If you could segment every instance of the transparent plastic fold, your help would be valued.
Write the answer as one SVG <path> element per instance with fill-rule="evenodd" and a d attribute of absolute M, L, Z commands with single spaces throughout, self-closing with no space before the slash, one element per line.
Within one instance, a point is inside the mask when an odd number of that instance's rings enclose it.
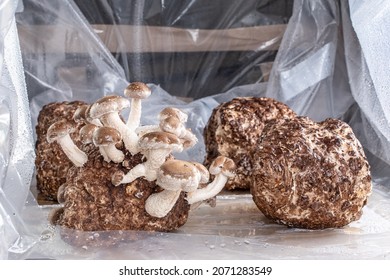
<path fill-rule="evenodd" d="M 387 24 L 388 20 L 373 9 L 365 16 L 361 9 L 368 9 L 356 1 L 319 1 L 295 0 L 291 17 L 264 14 L 263 1 L 230 1 L 218 10 L 222 2 L 205 7 L 202 0 L 162 2 L 142 1 L 132 4 L 122 1 L 95 1 L 91 4 L 81 1 L 24 0 L 24 10 L 14 16 L 16 8 L 8 1 L 0 7 L 0 69 L 2 78 L 0 89 L 0 130 L 6 132 L 1 135 L 0 156 L 0 258 L 25 259 L 238 259 L 390 259 L 390 225 L 389 132 L 388 105 L 383 71 L 377 71 L 379 61 L 387 52 L 379 52 L 386 35 L 376 41 L 363 31 L 362 22 L 376 30 L 380 23 Z M 308 116 L 318 121 L 331 117 L 343 119 L 351 125 L 367 151 L 372 169 L 374 189 L 361 219 L 341 229 L 311 230 L 294 229 L 272 223 L 261 214 L 248 193 L 222 192 L 217 199 L 217 206 L 212 208 L 205 204 L 191 211 L 187 224 L 171 233 L 132 231 L 85 232 L 50 226 L 48 219 L 49 212 L 59 205 L 38 205 L 33 194 L 36 188 L 33 174 L 35 130 L 38 115 L 43 106 L 51 102 L 81 100 L 90 103 L 105 95 L 121 94 L 130 81 L 144 81 L 152 88 L 153 94 L 143 102 L 141 124 L 155 124 L 157 113 L 166 106 L 176 106 L 189 114 L 188 125 L 200 141 L 187 152 L 174 155 L 180 158 L 203 162 L 205 153 L 203 130 L 213 109 L 219 104 L 240 96 L 269 96 L 284 102 L 299 114 Z M 84 246 L 71 246 L 64 237 L 69 234 L 86 241 Z M 5 35 L 12 38 L 5 47 Z M 377 19 L 370 25 L 368 15 Z M 18 133 L 23 137 L 17 140 L 13 136 Z M 370 47 L 373 40 L 379 44 Z"/>
<path fill-rule="evenodd" d="M 23 218 L 24 207 L 30 192 L 29 188 L 34 168 L 34 150 L 30 114 L 23 70 L 15 19 L 15 13 L 19 1 L 2 1 L 0 7 L 0 123 L 0 231 L 1 235 L 0 242 L 0 258 L 6 258 L 13 253 L 19 254 L 28 251 L 35 243 L 34 235 L 27 226 Z"/>

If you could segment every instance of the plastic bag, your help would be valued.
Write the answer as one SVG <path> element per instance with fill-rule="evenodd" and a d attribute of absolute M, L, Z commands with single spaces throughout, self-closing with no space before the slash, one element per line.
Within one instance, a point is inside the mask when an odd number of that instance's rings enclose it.
<path fill-rule="evenodd" d="M 206 1 L 193 0 L 179 1 L 140 1 L 136 2 L 103 0 L 93 4 L 82 1 L 75 1 L 88 20 L 93 26 L 124 69 L 127 79 L 131 81 L 138 80 L 159 85 L 171 95 L 196 99 L 224 92 L 236 86 L 266 81 L 286 24 L 291 14 L 293 2 L 282 0 L 271 1 L 257 0 L 244 0 L 234 1 L 230 0 Z"/>
<path fill-rule="evenodd" d="M 294 5 L 294 15 L 290 21 L 278 52 L 267 89 L 267 96 L 273 97 L 287 104 L 299 114 L 308 116 L 316 120 L 320 121 L 328 117 L 340 118 L 349 123 L 362 143 L 370 160 L 374 179 L 380 182 L 388 184 L 390 171 L 390 143 L 387 88 L 387 69 L 378 62 L 385 61 L 387 49 L 386 45 L 388 33 L 384 31 L 389 25 L 386 15 L 383 11 L 390 8 L 388 4 L 371 3 L 356 1 L 350 1 L 350 6 L 344 1 L 296 1 Z M 352 13 L 348 12 L 351 6 Z M 372 31 L 368 32 L 368 26 Z M 371 69 L 367 66 L 371 64 Z"/>
<path fill-rule="evenodd" d="M 11 258 L 58 258 L 139 259 L 164 258 L 179 259 L 268 258 L 272 259 L 291 258 L 321 259 L 338 258 L 390 258 L 390 247 L 387 241 L 390 237 L 390 199 L 388 185 L 381 186 L 377 184 L 389 177 L 388 173 L 375 176 L 376 184 L 372 195 L 361 219 L 341 229 L 332 229 L 321 231 L 310 231 L 293 229 L 271 223 L 258 211 L 249 194 L 241 195 L 223 194 L 218 197 L 217 207 L 212 209 L 205 205 L 192 212 L 187 223 L 174 233 L 126 232 L 115 231 L 101 232 L 83 232 L 73 231 L 73 235 L 93 240 L 103 238 L 121 240 L 121 246 L 107 247 L 72 247 L 63 240 L 57 229 L 43 225 L 41 212 L 47 213 L 56 206 L 34 207 L 23 217 L 29 231 L 40 232 L 38 240 L 31 249 Z M 174 69 L 173 73 L 179 73 L 184 59 L 162 59 L 162 72 L 170 79 L 158 86 L 155 80 L 150 80 L 154 94 L 143 103 L 142 124 L 153 124 L 157 111 L 168 105 L 174 105 L 189 113 L 189 125 L 199 138 L 199 144 L 181 156 L 202 162 L 204 155 L 204 147 L 202 141 L 202 130 L 214 107 L 237 96 L 270 96 L 285 102 L 300 114 L 305 114 L 317 120 L 327 117 L 340 117 L 348 121 L 364 139 L 370 118 L 362 114 L 359 99 L 354 96 L 359 92 L 351 85 L 350 80 L 358 83 L 366 68 L 356 67 L 354 76 L 352 69 L 355 62 L 365 63 L 363 55 L 357 51 L 360 47 L 353 30 L 348 7 L 345 2 L 297 0 L 271 73 L 270 82 L 258 83 L 264 80 L 261 73 L 247 84 L 238 86 L 240 72 L 230 76 L 232 83 L 217 82 L 216 90 L 204 90 L 203 85 L 212 87 L 218 71 L 196 71 L 203 79 L 197 80 L 195 75 L 183 79 L 181 90 L 174 90 L 176 81 L 167 69 Z M 127 6 L 123 1 L 113 2 L 112 11 L 101 1 L 102 15 L 108 15 L 117 25 L 110 32 L 96 25 L 90 26 L 83 15 L 72 1 L 51 1 L 25 0 L 26 12 L 17 17 L 33 125 L 42 106 L 52 101 L 75 100 L 93 101 L 106 94 L 121 93 L 129 80 L 145 79 L 146 67 L 153 69 L 159 65 L 156 54 L 150 54 L 154 58 L 148 61 L 139 50 L 149 46 L 135 40 L 132 46 L 137 50 L 133 54 L 127 53 L 128 47 L 119 44 L 115 56 L 123 66 L 113 57 L 101 40 L 121 31 L 120 23 L 129 22 L 113 20 L 119 15 L 127 15 L 129 21 L 135 25 L 134 36 L 144 38 L 149 35 L 138 33 L 140 24 L 151 25 L 162 15 L 171 15 L 169 24 L 180 23 L 195 48 L 201 43 L 193 25 L 208 12 L 199 10 L 199 15 L 191 19 L 191 8 L 200 6 L 201 1 L 188 1 L 180 5 L 168 6 L 163 13 L 151 13 L 157 8 L 146 1 L 134 6 Z M 249 13 L 247 18 L 238 13 L 236 18 L 219 18 L 218 24 L 229 23 L 229 27 L 248 27 L 256 21 L 251 21 L 253 14 Z M 203 61 L 193 67 L 203 70 L 213 65 L 218 69 L 221 65 L 212 53 L 205 52 Z M 372 169 L 376 172 L 381 171 L 386 164 L 373 162 Z M 173 95 L 189 97 L 197 100 L 187 103 Z M 226 10 L 234 15 L 237 10 L 233 4 Z M 281 37 L 275 36 L 267 43 L 276 44 Z M 251 70 L 253 60 L 249 58 L 244 64 Z M 261 38 L 257 46 L 261 51 L 265 43 Z M 378 155 L 386 150 L 380 146 L 374 153 Z M 254 47 L 252 54 L 262 54 Z M 389 143 L 385 138 L 381 138 L 385 146 Z M 126 39 L 119 34 L 115 38 Z M 126 7 L 134 9 L 127 13 Z"/>
<path fill-rule="evenodd" d="M 21 253 L 25 252 L 34 245 L 35 241 L 31 235 L 31 231 L 27 228 L 23 219 L 24 206 L 29 195 L 29 188 L 34 168 L 34 151 L 31 127 L 31 118 L 29 110 L 18 38 L 14 14 L 17 8 L 18 1 L 2 1 L 0 8 L 0 119 L 0 231 L 1 235 L 0 242 L 0 258 L 7 258 L 10 253 Z"/>

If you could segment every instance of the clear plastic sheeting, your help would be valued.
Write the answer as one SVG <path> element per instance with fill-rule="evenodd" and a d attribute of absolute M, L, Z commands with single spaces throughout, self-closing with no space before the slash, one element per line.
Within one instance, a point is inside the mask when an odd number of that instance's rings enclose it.
<path fill-rule="evenodd" d="M 249 195 L 222 195 L 218 197 L 216 208 L 212 209 L 206 205 L 202 205 L 190 214 L 188 222 L 176 232 L 168 233 L 133 231 L 115 231 L 93 232 L 71 231 L 79 240 L 83 239 L 86 243 L 77 247 L 72 246 L 65 242 L 61 235 L 64 229 L 48 227 L 44 230 L 40 241 L 26 257 L 30 258 L 59 259 L 325 259 L 390 259 L 390 198 L 388 189 L 377 185 L 372 198 L 367 206 L 361 219 L 341 229 L 311 230 L 294 229 L 272 223 L 261 214 Z"/>
<path fill-rule="evenodd" d="M 390 21 L 388 16 L 390 12 L 390 4 L 386 1 L 349 1 L 350 15 L 352 24 L 351 29 L 355 30 L 354 37 L 348 39 L 346 46 L 348 67 L 351 79 L 351 90 L 354 98 L 359 108 L 352 117 L 353 127 L 357 132 L 363 144 L 366 148 L 376 158 L 372 158 L 373 165 L 378 165 L 374 170 L 376 177 L 382 177 L 389 185 L 390 163 L 390 101 L 389 97 L 390 83 L 388 76 L 390 66 L 386 62 L 390 54 L 389 41 L 390 43 Z M 362 48 L 357 48 L 349 42 L 359 43 Z"/>
<path fill-rule="evenodd" d="M 0 7 L 1 45 L 0 129 L 5 132 L 0 137 L 1 182 L 0 195 L 0 257 L 14 259 L 232 259 L 390 259 L 390 207 L 389 129 L 385 77 L 375 77 L 386 73 L 377 69 L 382 55 L 380 45 L 384 49 L 389 28 L 380 27 L 385 36 L 372 43 L 376 28 L 389 22 L 381 11 L 388 11 L 386 2 L 376 9 L 373 4 L 366 16 L 361 10 L 367 2 L 321 1 L 295 0 L 292 17 L 287 19 L 265 4 L 281 1 L 229 1 L 219 10 L 212 5 L 207 10 L 203 0 L 177 1 L 141 1 L 133 5 L 123 1 L 77 1 L 78 6 L 73 1 L 24 0 L 24 12 L 16 14 L 19 42 L 13 17 L 16 8 L 6 1 Z M 343 119 L 350 124 L 366 149 L 373 175 L 374 189 L 360 220 L 340 229 L 314 230 L 294 229 L 272 223 L 264 217 L 256 207 L 249 193 L 223 193 L 218 196 L 216 208 L 204 204 L 191 211 L 188 222 L 175 232 L 168 233 L 123 231 L 83 232 L 51 226 L 48 221 L 49 214 L 57 205 L 38 205 L 33 195 L 36 190 L 34 177 L 30 174 L 33 168 L 33 132 L 28 126 L 31 120 L 34 129 L 40 109 L 49 102 L 78 100 L 92 102 L 105 95 L 121 94 L 129 82 L 136 80 L 148 83 L 154 93 L 143 102 L 142 125 L 155 124 L 158 111 L 168 106 L 176 106 L 189 114 L 188 125 L 199 139 L 198 145 L 177 157 L 203 162 L 204 156 L 203 130 L 213 109 L 221 103 L 239 96 L 269 96 L 286 103 L 299 114 L 308 116 L 318 121 L 331 117 Z M 71 246 L 64 238 L 64 233 L 86 241 L 85 246 Z M 30 110 L 28 110 L 19 50 L 20 42 Z M 367 24 L 371 34 L 364 33 L 361 22 Z M 268 66 L 269 81 L 264 77 Z M 221 7 L 223 1 L 214 1 Z"/>
<path fill-rule="evenodd" d="M 0 6 L 0 235 L 0 258 L 7 258 L 10 252 L 24 253 L 34 245 L 35 241 L 23 218 L 24 206 L 30 193 L 29 188 L 34 168 L 34 149 L 31 125 L 31 118 L 29 110 L 21 57 L 14 14 L 17 8 L 18 1 L 1 1 Z"/>
<path fill-rule="evenodd" d="M 82 13 L 91 25 L 91 30 L 106 46 L 120 64 L 127 80 L 158 84 L 172 95 L 195 99 L 224 92 L 233 87 L 263 81 L 267 79 L 288 19 L 291 14 L 292 2 L 284 0 L 271 1 L 257 0 L 222 0 L 214 1 L 200 0 L 178 1 L 157 1 L 151 0 L 135 1 L 75 1 L 77 6 L 70 2 L 65 4 L 60 1 L 31 1 L 25 1 L 25 13 L 18 20 L 21 26 L 20 31 L 28 41 L 24 48 L 31 48 L 32 57 L 28 59 L 32 68 L 34 59 L 38 63 L 45 59 L 39 49 L 44 48 L 46 54 L 50 53 L 51 64 L 59 66 L 51 74 L 78 66 L 78 70 L 93 76 L 95 68 L 82 69 L 90 62 L 83 60 L 94 52 L 89 46 L 97 46 L 96 41 L 82 28 L 84 21 L 74 16 Z M 37 81 L 27 75 L 28 83 L 34 87 Z M 81 20 L 80 25 L 74 25 L 77 20 Z M 65 57 L 60 56 L 63 52 L 68 53 Z M 40 67 L 40 72 L 49 73 Z M 76 65 L 75 59 L 79 60 L 80 64 Z M 68 14 L 72 8 L 74 14 Z M 39 71 L 33 68 L 34 73 Z M 76 8 L 80 6 L 81 12 Z"/>

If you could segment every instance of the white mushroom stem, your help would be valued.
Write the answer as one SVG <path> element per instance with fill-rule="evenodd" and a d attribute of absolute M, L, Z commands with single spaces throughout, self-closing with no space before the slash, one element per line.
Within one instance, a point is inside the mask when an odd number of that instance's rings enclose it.
<path fill-rule="evenodd" d="M 204 188 L 199 189 L 199 188 L 192 192 L 187 193 L 187 200 L 189 204 L 193 204 L 202 201 L 209 199 L 215 196 L 222 190 L 226 183 L 229 177 L 226 176 L 221 173 L 220 173 L 215 176 L 214 180 L 210 183 Z"/>
<path fill-rule="evenodd" d="M 153 194 L 148 197 L 145 203 L 145 209 L 148 214 L 154 217 L 161 218 L 166 216 L 172 209 L 180 196 L 181 190 L 163 190 L 162 192 L 156 193 Z"/>
<path fill-rule="evenodd" d="M 121 184 L 131 183 L 138 178 L 144 176 L 146 180 L 151 181 L 156 180 L 157 176 L 157 171 L 166 160 L 167 156 L 173 151 L 170 149 L 160 149 L 156 150 L 148 150 L 143 153 L 147 159 L 145 162 L 137 165 L 126 174 L 122 176 L 120 181 L 113 180 L 113 185 L 117 186 Z M 113 178 L 117 177 L 119 174 L 114 174 Z"/>
<path fill-rule="evenodd" d="M 128 128 L 129 128 L 134 131 L 140 124 L 141 115 L 142 105 L 142 99 L 136 98 L 132 98 L 131 103 L 130 112 L 128 117 L 127 124 Z"/>
<path fill-rule="evenodd" d="M 139 152 L 138 147 L 138 139 L 139 139 L 136 133 L 132 130 L 128 128 L 126 124 L 122 121 L 118 114 L 119 113 L 109 113 L 101 117 L 101 120 L 104 125 L 110 127 L 114 128 L 119 131 L 122 137 L 125 146 L 128 151 L 133 155 L 134 155 Z"/>
<path fill-rule="evenodd" d="M 123 161 L 125 156 L 123 152 L 115 147 L 115 144 L 111 144 L 111 145 L 104 146 L 103 149 L 109 159 L 116 163 L 119 163 Z"/>
<path fill-rule="evenodd" d="M 65 136 L 57 138 L 56 140 L 61 147 L 63 151 L 69 159 L 75 166 L 80 167 L 84 165 L 88 160 L 88 158 L 86 154 L 76 146 L 69 135 L 69 134 L 65 135 Z"/>
<path fill-rule="evenodd" d="M 100 153 L 103 157 L 104 161 L 109 162 L 111 161 L 111 159 L 108 155 L 105 149 L 105 147 L 101 146 L 100 145 L 99 150 Z"/>

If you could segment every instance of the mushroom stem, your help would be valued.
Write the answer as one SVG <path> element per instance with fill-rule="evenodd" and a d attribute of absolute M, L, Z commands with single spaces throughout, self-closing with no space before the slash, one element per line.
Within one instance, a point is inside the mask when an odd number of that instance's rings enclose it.
<path fill-rule="evenodd" d="M 119 172 L 115 172 L 112 178 L 112 183 L 116 186 L 120 185 L 121 184 L 130 183 L 140 177 L 145 176 L 150 173 L 146 173 L 146 165 L 147 164 L 143 163 L 137 165 L 133 168 L 127 173 L 125 174 L 120 171 Z"/>
<path fill-rule="evenodd" d="M 145 203 L 145 209 L 148 214 L 154 217 L 161 218 L 166 216 L 172 209 L 180 196 L 181 190 L 163 190 L 162 192 L 156 193 L 153 194 L 148 197 Z"/>
<path fill-rule="evenodd" d="M 136 133 L 132 130 L 127 127 L 127 126 L 121 119 L 117 113 L 110 113 L 101 117 L 101 120 L 104 125 L 110 127 L 114 128 L 119 131 L 122 137 L 125 146 L 128 151 L 133 155 L 134 155 L 139 152 L 138 147 L 138 137 Z"/>
<path fill-rule="evenodd" d="M 63 151 L 69 159 L 75 166 L 80 167 L 84 165 L 88 160 L 88 158 L 86 154 L 76 146 L 72 140 L 69 135 L 66 135 L 62 137 L 57 139 L 57 141 L 61 147 Z"/>
<path fill-rule="evenodd" d="M 102 146 L 100 146 L 99 149 L 100 154 L 103 156 L 104 161 L 109 162 L 111 161 L 111 159 L 108 155 L 104 147 Z"/>
<path fill-rule="evenodd" d="M 130 113 L 129 114 L 127 122 L 127 127 L 133 131 L 140 125 L 141 114 L 142 104 L 142 100 L 137 98 L 133 98 L 131 101 Z"/>
<path fill-rule="evenodd" d="M 229 158 L 223 156 L 219 156 L 211 163 L 209 170 L 210 174 L 216 175 L 215 176 L 214 180 L 210 183 L 204 188 L 199 188 L 192 192 L 188 192 L 187 196 L 187 200 L 189 204 L 196 203 L 214 197 L 222 190 L 229 178 L 234 177 L 235 173 L 234 171 L 236 167 L 234 162 Z"/>
<path fill-rule="evenodd" d="M 119 163 L 123 161 L 125 156 L 124 157 L 124 153 L 120 150 L 117 149 L 114 144 L 112 145 L 104 146 L 103 149 L 110 160 L 111 159 L 113 162 L 118 163 Z"/>
<path fill-rule="evenodd" d="M 145 155 L 147 159 L 144 163 L 138 164 L 127 173 L 121 176 L 117 171 L 113 176 L 112 183 L 116 186 L 123 184 L 130 183 L 140 177 L 144 176 L 146 180 L 151 181 L 156 180 L 157 176 L 157 172 L 161 165 L 165 162 L 167 157 L 171 151 L 170 149 L 161 149 L 159 150 L 151 150 L 145 151 Z"/>
<path fill-rule="evenodd" d="M 214 180 L 205 187 L 206 188 L 196 189 L 195 191 L 187 193 L 187 200 L 189 204 L 193 204 L 213 197 L 215 196 L 222 190 L 226 183 L 228 179 L 228 177 L 222 174 L 219 174 L 215 176 Z"/>

